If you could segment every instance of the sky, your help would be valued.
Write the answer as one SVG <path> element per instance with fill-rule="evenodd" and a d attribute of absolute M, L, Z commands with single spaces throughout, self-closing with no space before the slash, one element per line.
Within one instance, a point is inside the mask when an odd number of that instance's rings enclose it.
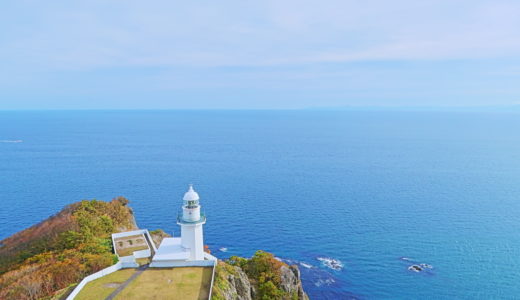
<path fill-rule="evenodd" d="M 422 107 L 507 106 L 520 104 L 520 0 L 368 0 L 310 1 L 302 0 L 226 1 L 135 1 L 131 0 L 45 1 L 3 0 L 0 4 L 0 109 L 282 109 L 372 107 Z"/>

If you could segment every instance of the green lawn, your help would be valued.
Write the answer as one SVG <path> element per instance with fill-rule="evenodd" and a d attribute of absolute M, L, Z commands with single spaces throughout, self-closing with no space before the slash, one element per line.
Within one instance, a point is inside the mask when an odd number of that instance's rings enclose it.
<path fill-rule="evenodd" d="M 75 300 L 91 300 L 104 299 L 108 296 L 117 288 L 120 283 L 122 283 L 132 276 L 132 275 L 137 270 L 133 269 L 123 269 L 110 274 L 95 280 L 88 283 L 75 298 Z"/>
<path fill-rule="evenodd" d="M 180 267 L 178 268 L 151 268 L 146 270 L 117 295 L 115 299 L 122 300 L 159 299 L 186 300 L 207 300 L 209 296 L 209 291 L 211 283 L 212 267 Z"/>

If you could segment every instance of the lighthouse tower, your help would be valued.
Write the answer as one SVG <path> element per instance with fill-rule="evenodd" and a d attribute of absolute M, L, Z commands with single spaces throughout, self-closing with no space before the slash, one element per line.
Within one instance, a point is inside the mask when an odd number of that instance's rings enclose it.
<path fill-rule="evenodd" d="M 182 214 L 181 212 L 177 217 L 177 222 L 181 227 L 181 246 L 190 253 L 189 260 L 204 260 L 203 228 L 203 225 L 206 221 L 205 215 L 200 213 L 199 197 L 198 193 L 194 190 L 191 184 L 188 189 L 183 198 Z"/>

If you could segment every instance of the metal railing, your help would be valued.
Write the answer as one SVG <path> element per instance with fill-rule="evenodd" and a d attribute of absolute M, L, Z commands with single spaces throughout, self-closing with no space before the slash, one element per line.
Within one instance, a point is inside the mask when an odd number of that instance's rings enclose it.
<path fill-rule="evenodd" d="M 202 212 L 201 211 L 199 220 L 193 221 L 191 221 L 183 219 L 183 215 L 182 211 L 181 211 L 177 213 L 177 221 L 178 223 L 189 224 L 194 224 L 201 223 L 206 221 L 206 217 L 205 212 Z"/>

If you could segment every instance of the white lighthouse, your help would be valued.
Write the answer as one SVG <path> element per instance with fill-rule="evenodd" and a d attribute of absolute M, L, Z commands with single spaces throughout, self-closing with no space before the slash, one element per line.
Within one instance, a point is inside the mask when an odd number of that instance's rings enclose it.
<path fill-rule="evenodd" d="M 188 190 L 184 195 L 183 199 L 182 214 L 179 214 L 177 218 L 177 222 L 181 227 L 181 246 L 190 252 L 189 260 L 204 260 L 203 225 L 207 221 L 203 213 L 202 215 L 200 211 L 199 197 L 198 193 L 194 190 L 192 185 L 190 185 Z"/>
<path fill-rule="evenodd" d="M 152 260 L 150 267 L 171 267 L 194 266 L 214 266 L 217 260 L 217 258 L 208 253 L 204 252 L 203 229 L 203 225 L 206 221 L 206 217 L 201 212 L 201 207 L 199 203 L 199 194 L 194 190 L 191 184 L 188 190 L 184 195 L 183 200 L 182 211 L 178 213 L 176 222 L 181 228 L 181 233 L 180 237 L 167 237 L 163 239 L 159 247 Z"/>

